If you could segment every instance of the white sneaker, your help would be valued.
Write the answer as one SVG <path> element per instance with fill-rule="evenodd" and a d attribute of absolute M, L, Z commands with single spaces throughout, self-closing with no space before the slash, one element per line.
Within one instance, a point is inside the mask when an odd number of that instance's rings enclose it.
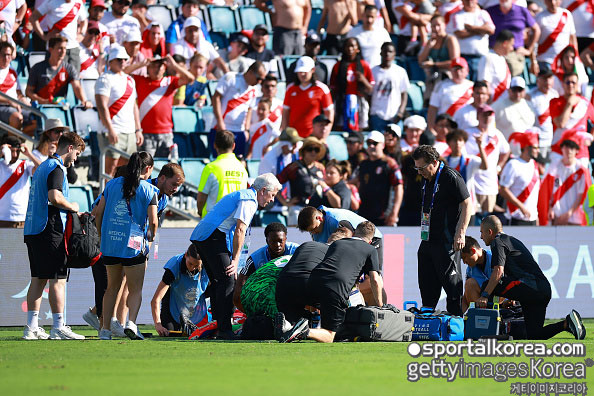
<path fill-rule="evenodd" d="M 50 334 L 50 339 L 55 339 L 55 340 L 59 339 L 64 340 L 74 339 L 79 340 L 84 340 L 85 336 L 74 333 L 69 326 L 63 325 L 62 327 L 56 328 L 52 327 Z"/>
<path fill-rule="evenodd" d="M 42 327 L 38 327 L 35 329 L 31 329 L 27 324 L 24 329 L 24 333 L 22 339 L 27 340 L 39 340 L 37 339 L 45 340 L 49 338 L 49 336 Z"/>
<path fill-rule="evenodd" d="M 129 320 L 126 325 L 126 327 L 124 331 L 127 336 L 132 340 L 144 340 L 144 337 L 138 329 L 135 323 Z"/>
<path fill-rule="evenodd" d="M 112 338 L 112 331 L 105 329 L 100 329 L 99 332 L 98 336 L 100 340 L 111 340 Z"/>
<path fill-rule="evenodd" d="M 120 324 L 118 320 L 111 319 L 111 328 L 112 336 L 116 337 L 120 337 L 122 338 L 126 337 L 123 326 Z"/>
<path fill-rule="evenodd" d="M 92 312 L 90 307 L 89 310 L 83 314 L 82 318 L 91 326 L 97 330 L 98 331 L 100 331 L 100 325 L 99 318 L 93 313 Z"/>

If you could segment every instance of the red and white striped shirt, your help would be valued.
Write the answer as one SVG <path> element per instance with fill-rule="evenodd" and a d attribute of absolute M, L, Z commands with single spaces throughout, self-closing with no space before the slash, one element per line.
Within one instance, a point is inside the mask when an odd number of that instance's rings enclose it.
<path fill-rule="evenodd" d="M 16 14 L 17 10 L 25 4 L 25 0 L 3 0 L 0 4 L 0 20 L 4 21 L 4 26 L 6 34 L 10 41 L 12 41 L 13 29 L 14 23 L 16 18 Z"/>
<path fill-rule="evenodd" d="M 490 91 L 492 95 L 492 101 L 494 102 L 509 88 L 511 81 L 511 74 L 505 58 L 504 57 L 493 52 L 490 52 L 479 60 L 477 81 L 487 81 L 489 84 Z"/>
<path fill-rule="evenodd" d="M 549 177 L 553 178 L 553 188 L 551 202 L 554 215 L 558 217 L 570 210 L 578 199 L 584 200 L 588 189 L 590 185 L 590 175 L 587 169 L 585 168 L 577 161 L 572 165 L 568 166 L 564 165 L 561 160 L 555 164 L 550 164 L 545 179 Z M 581 225 L 584 217 L 583 211 L 580 204 L 578 210 L 574 211 L 569 219 L 569 223 Z"/>
<path fill-rule="evenodd" d="M 99 49 L 99 45 L 97 44 L 92 48 L 87 48 L 80 42 L 80 52 L 79 50 L 81 67 L 80 69 L 79 78 L 84 79 L 97 79 L 99 76 L 98 64 L 97 62 L 100 56 Z"/>
<path fill-rule="evenodd" d="M 575 105 L 567 122 L 564 128 L 562 128 L 554 122 L 554 119 L 560 115 L 567 102 L 566 98 L 564 97 L 555 98 L 550 101 L 550 111 L 554 129 L 552 144 L 552 151 L 557 154 L 561 155 L 560 143 L 564 140 L 563 135 L 568 131 L 582 132 L 582 133 L 587 131 L 587 120 L 594 122 L 594 106 L 585 98 L 581 96 L 577 105 Z M 576 158 L 589 158 L 588 146 L 581 146 Z"/>
<path fill-rule="evenodd" d="M 144 133 L 149 134 L 158 134 L 171 133 L 173 129 L 172 112 L 173 98 L 176 91 L 179 86 L 179 77 L 173 76 L 164 77 L 159 80 L 152 80 L 145 76 L 134 75 L 133 77 L 136 83 L 136 89 L 138 97 L 140 122 Z"/>
<path fill-rule="evenodd" d="M 283 102 L 276 97 L 272 97 L 272 104 L 268 118 L 272 125 L 275 129 L 280 130 L 280 127 L 282 119 Z M 258 122 L 258 117 L 256 111 L 258 104 L 262 97 L 258 97 L 255 101 L 254 106 L 252 109 L 252 116 L 251 123 L 252 125 Z"/>
<path fill-rule="evenodd" d="M 508 209 L 508 214 L 513 218 L 526 221 L 533 221 L 538 219 L 538 198 L 540 186 L 540 179 L 538 175 L 537 165 L 533 159 L 527 162 L 519 158 L 508 161 L 501 174 L 500 181 L 500 185 L 509 189 L 511 193 L 519 199 L 530 213 L 529 217 L 525 216 L 519 208 Z"/>
<path fill-rule="evenodd" d="M 111 71 L 108 71 L 100 76 L 95 85 L 95 94 L 108 97 L 108 106 L 110 109 L 111 121 L 113 128 L 117 133 L 124 134 L 131 134 L 135 133 L 134 105 L 136 101 L 136 95 L 135 82 L 133 78 L 124 73 L 120 73 L 116 74 Z M 108 132 L 105 127 L 103 132 Z"/>
<path fill-rule="evenodd" d="M 81 9 L 83 6 L 83 2 L 79 0 L 73 0 L 69 1 L 61 0 L 47 0 L 37 9 L 44 17 L 40 24 L 41 28 L 46 32 L 54 30 L 59 31 L 62 36 L 68 39 L 67 50 L 78 47 L 77 33 L 78 29 L 78 23 Z"/>
<path fill-rule="evenodd" d="M 473 102 L 472 92 L 474 83 L 469 80 L 464 80 L 459 84 L 454 83 L 453 81 L 448 79 L 443 81 L 436 87 L 431 95 L 429 105 L 437 108 L 437 114 L 441 114 L 446 113 L 453 117 L 458 110 L 465 105 Z"/>
<path fill-rule="evenodd" d="M 280 135 L 280 131 L 272 124 L 269 118 L 253 123 L 250 127 L 250 141 L 251 159 L 258 160 L 263 157 L 263 149 L 274 139 Z"/>
<path fill-rule="evenodd" d="M 12 68 L 8 67 L 4 69 L 0 69 L 0 91 L 6 94 L 15 99 L 18 99 L 17 91 L 18 87 L 18 83 L 17 74 Z"/>
<path fill-rule="evenodd" d="M 254 107 L 256 93 L 256 86 L 251 86 L 246 83 L 243 74 L 232 72 L 228 72 L 219 81 L 215 90 L 221 95 L 221 106 L 222 116 L 226 129 L 235 132 L 245 131 L 246 118 L 248 110 Z"/>
<path fill-rule="evenodd" d="M 483 137 L 482 145 L 486 153 L 488 166 L 488 170 L 478 170 L 474 177 L 476 185 L 476 193 L 480 195 L 498 195 L 498 187 L 497 166 L 500 154 L 510 152 L 510 146 L 501 132 L 494 127 L 490 127 L 488 133 Z M 469 134 L 469 139 L 466 144 L 466 150 L 468 155 L 479 155 L 478 146 L 473 136 L 481 132 L 476 128 L 471 128 L 465 132 Z"/>

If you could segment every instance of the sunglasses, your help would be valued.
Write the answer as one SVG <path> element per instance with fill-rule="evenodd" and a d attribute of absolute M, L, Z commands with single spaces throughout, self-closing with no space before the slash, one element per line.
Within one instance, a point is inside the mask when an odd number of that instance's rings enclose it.
<path fill-rule="evenodd" d="M 426 169 L 431 163 L 429 163 L 421 167 L 414 167 L 415 171 L 418 171 Z"/>
<path fill-rule="evenodd" d="M 577 81 L 573 81 L 567 80 L 569 81 L 564 81 L 564 84 L 567 85 L 577 85 L 578 83 Z"/>
<path fill-rule="evenodd" d="M 377 146 L 378 144 L 378 142 L 373 141 L 369 140 L 366 142 L 368 147 L 373 146 Z"/>
<path fill-rule="evenodd" d="M 314 152 L 318 153 L 320 152 L 320 148 L 318 147 L 311 146 L 304 149 L 305 152 Z"/>

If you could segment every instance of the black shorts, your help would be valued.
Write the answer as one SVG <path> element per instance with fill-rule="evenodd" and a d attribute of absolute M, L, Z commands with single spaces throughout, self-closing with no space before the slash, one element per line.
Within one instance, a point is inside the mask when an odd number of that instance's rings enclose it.
<path fill-rule="evenodd" d="M 291 322 L 293 324 L 303 317 L 308 318 L 309 315 L 305 308 L 307 304 L 307 299 L 304 290 L 306 291 L 308 279 L 306 278 L 296 278 L 282 277 L 277 280 L 275 296 L 278 311 L 283 313 L 287 321 Z"/>
<path fill-rule="evenodd" d="M 348 305 L 348 296 L 341 296 L 332 289 L 326 286 L 308 282 L 308 293 L 312 302 L 319 306 L 321 319 L 321 327 L 327 330 L 336 332 L 341 324 L 343 323 Z"/>
<path fill-rule="evenodd" d="M 147 255 L 140 254 L 131 258 L 124 258 L 109 256 L 102 256 L 103 264 L 106 266 L 112 265 L 116 265 L 120 264 L 124 267 L 137 265 L 146 263 L 147 259 Z"/>
<path fill-rule="evenodd" d="M 26 235 L 24 239 L 27 247 L 30 265 L 31 277 L 35 277 L 41 279 L 66 279 L 68 276 L 67 259 L 63 234 L 52 233 L 49 226 L 42 233 L 35 235 Z"/>

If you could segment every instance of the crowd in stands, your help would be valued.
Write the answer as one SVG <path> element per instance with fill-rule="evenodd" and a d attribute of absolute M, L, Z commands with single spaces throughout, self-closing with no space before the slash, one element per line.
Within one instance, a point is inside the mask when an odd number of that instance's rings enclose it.
<path fill-rule="evenodd" d="M 153 157 L 176 161 L 180 153 L 209 160 L 230 158 L 259 164 L 259 169 L 250 173 L 251 180 L 264 172 L 276 175 L 284 187 L 268 210 L 284 216 L 288 225 L 296 225 L 298 212 L 307 205 L 352 209 L 378 226 L 418 226 L 423 181 L 410 155 L 419 144 L 432 144 L 447 164 L 460 172 L 469 189 L 477 222 L 492 212 L 514 225 L 585 225 L 593 222 L 590 151 L 594 113 L 592 89 L 594 42 L 594 12 L 589 1 L 577 0 L 479 0 L 430 1 L 426 0 L 328 0 L 318 4 L 310 1 L 256 0 L 253 5 L 218 1 L 186 0 L 169 8 L 151 0 L 117 0 L 108 5 L 102 0 L 40 0 L 27 2 L 16 0 L 0 7 L 0 92 L 0 121 L 41 139 L 36 151 L 46 157 L 56 145 L 61 124 L 48 128 L 47 123 L 27 108 L 67 104 L 92 113 L 97 120 L 97 142 L 89 142 L 94 153 L 106 153 L 105 172 L 111 175 L 128 162 L 119 152 L 145 151 Z M 206 135 L 206 151 L 175 139 L 174 106 L 188 107 L 206 121 L 192 133 Z M 208 180 L 228 163 L 188 182 L 199 186 L 197 209 L 206 211 L 227 182 Z M 0 182 L 6 183 L 20 162 L 5 153 Z M 231 16 L 237 31 L 224 31 L 219 26 L 228 22 L 214 11 L 221 9 Z M 248 175 L 241 166 L 232 182 L 242 189 Z M 242 8 L 257 12 L 258 19 L 239 18 Z M 8 138 L 1 147 L 20 150 L 21 144 Z M 30 53 L 44 52 L 46 58 L 33 65 Z M 234 134 L 230 148 L 226 138 L 217 139 L 222 130 Z M 23 222 L 24 212 L 0 220 Z M 336 157 L 336 145 L 345 145 L 347 154 Z M 95 81 L 89 90 L 83 87 L 83 81 Z M 412 95 L 421 86 L 422 98 Z M 336 141 L 338 130 L 345 141 Z M 166 9 L 169 21 L 159 12 Z"/>

